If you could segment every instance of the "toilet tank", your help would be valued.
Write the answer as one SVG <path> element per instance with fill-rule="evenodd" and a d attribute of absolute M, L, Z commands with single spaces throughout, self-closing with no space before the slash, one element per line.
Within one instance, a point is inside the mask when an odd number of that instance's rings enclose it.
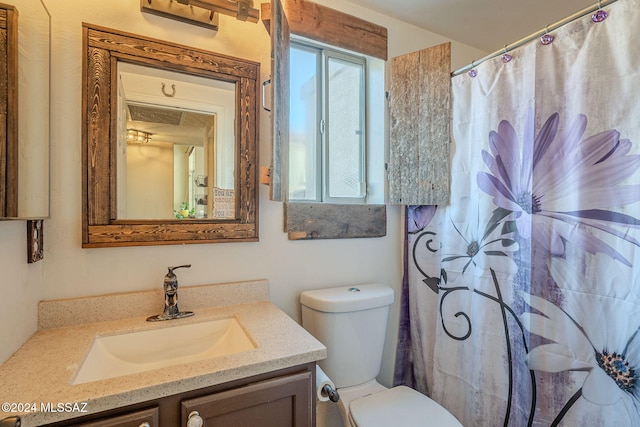
<path fill-rule="evenodd" d="M 389 308 L 394 299 L 393 290 L 387 286 L 375 284 L 369 284 L 350 287 L 340 287 L 306 291 L 301 294 L 300 300 L 302 307 L 302 326 L 327 347 L 327 359 L 317 362 L 338 389 L 358 385 L 376 378 L 380 370 L 386 333 Z"/>

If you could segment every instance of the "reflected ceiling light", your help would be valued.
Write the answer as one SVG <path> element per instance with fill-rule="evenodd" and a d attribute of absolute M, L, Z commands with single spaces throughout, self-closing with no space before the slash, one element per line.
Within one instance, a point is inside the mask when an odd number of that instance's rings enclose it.
<path fill-rule="evenodd" d="M 138 144 L 150 142 L 152 133 L 146 132 L 141 130 L 133 129 L 126 129 L 126 141 L 129 143 L 138 143 Z"/>

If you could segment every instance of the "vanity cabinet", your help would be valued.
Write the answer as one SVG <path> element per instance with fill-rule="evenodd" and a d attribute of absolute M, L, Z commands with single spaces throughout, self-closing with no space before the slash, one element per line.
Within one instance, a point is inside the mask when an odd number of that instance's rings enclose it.
<path fill-rule="evenodd" d="M 80 423 L 76 425 L 79 427 L 151 427 L 159 425 L 159 411 L 157 406 L 149 409 L 131 412 L 125 414 L 112 416 L 93 421 L 89 421 L 85 423 Z"/>
<path fill-rule="evenodd" d="M 204 427 L 315 427 L 315 363 L 310 363 L 239 380 L 173 395 L 162 398 L 48 425 L 48 427 L 76 426 L 85 427 L 169 427 L 186 426 L 190 416 L 202 418 Z"/>
<path fill-rule="evenodd" d="M 250 427 L 254 426 L 269 427 L 294 427 L 311 426 L 312 409 L 310 404 L 311 390 L 311 372 L 302 372 L 297 374 L 270 379 L 223 392 L 215 393 L 201 397 L 182 401 L 182 426 L 186 426 L 189 418 L 201 417 L 204 422 L 203 426 L 228 427 Z"/>

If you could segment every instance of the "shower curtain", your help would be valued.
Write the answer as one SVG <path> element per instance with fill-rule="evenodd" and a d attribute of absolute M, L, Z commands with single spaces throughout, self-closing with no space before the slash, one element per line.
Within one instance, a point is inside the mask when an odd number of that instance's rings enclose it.
<path fill-rule="evenodd" d="M 580 18 L 519 49 L 479 65 L 473 71 L 453 78 L 452 160 L 451 197 L 449 206 L 407 206 L 405 270 L 395 382 L 419 389 L 449 410 L 466 426 L 640 426 L 640 44 L 640 0 L 619 0 L 597 16 Z"/>

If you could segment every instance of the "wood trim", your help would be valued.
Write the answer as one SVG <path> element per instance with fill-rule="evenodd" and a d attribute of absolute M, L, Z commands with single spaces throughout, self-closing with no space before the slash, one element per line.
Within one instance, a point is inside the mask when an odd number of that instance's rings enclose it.
<path fill-rule="evenodd" d="M 99 247 L 196 243 L 214 243 L 230 241 L 258 241 L 258 205 L 257 172 L 258 158 L 257 139 L 258 135 L 259 63 L 134 35 L 83 23 L 84 60 L 83 65 L 83 110 L 85 119 L 83 126 L 83 247 Z M 238 137 L 236 149 L 236 187 L 237 218 L 229 220 L 211 220 L 117 221 L 116 196 L 115 144 L 112 140 L 117 130 L 117 118 L 113 111 L 117 98 L 117 64 L 123 61 L 234 82 L 236 83 L 236 133 Z"/>
<path fill-rule="evenodd" d="M 360 205 L 292 202 L 284 204 L 285 227 L 289 240 L 337 239 L 348 238 L 359 238 L 382 237 L 386 235 L 386 205 L 358 204 Z"/>
<path fill-rule="evenodd" d="M 0 55 L 3 59 L 0 69 L 0 217 L 18 217 L 18 211 L 18 12 L 14 6 L 0 4 Z"/>
<path fill-rule="evenodd" d="M 388 60 L 388 32 L 386 28 L 351 15 L 305 0 L 283 0 L 283 4 L 290 27 L 291 33 L 325 43 L 385 60 Z M 271 8 L 270 4 L 262 3 L 261 8 L 261 18 L 269 31 L 271 26 Z"/>
<path fill-rule="evenodd" d="M 193 243 L 221 243 L 231 241 L 257 241 L 257 226 L 253 224 L 243 224 L 236 222 L 232 224 L 214 224 L 188 223 L 183 220 L 154 224 L 137 223 L 133 224 L 121 224 L 113 223 L 102 225 L 92 225 L 88 227 L 88 240 L 82 247 L 105 247 L 161 245 Z"/>
<path fill-rule="evenodd" d="M 7 195 L 8 182 L 7 179 L 7 158 L 8 136 L 8 91 L 9 87 L 8 76 L 8 65 L 12 62 L 8 55 L 7 9 L 0 9 L 0 57 L 7 59 L 0 64 L 0 217 L 6 217 Z"/>

